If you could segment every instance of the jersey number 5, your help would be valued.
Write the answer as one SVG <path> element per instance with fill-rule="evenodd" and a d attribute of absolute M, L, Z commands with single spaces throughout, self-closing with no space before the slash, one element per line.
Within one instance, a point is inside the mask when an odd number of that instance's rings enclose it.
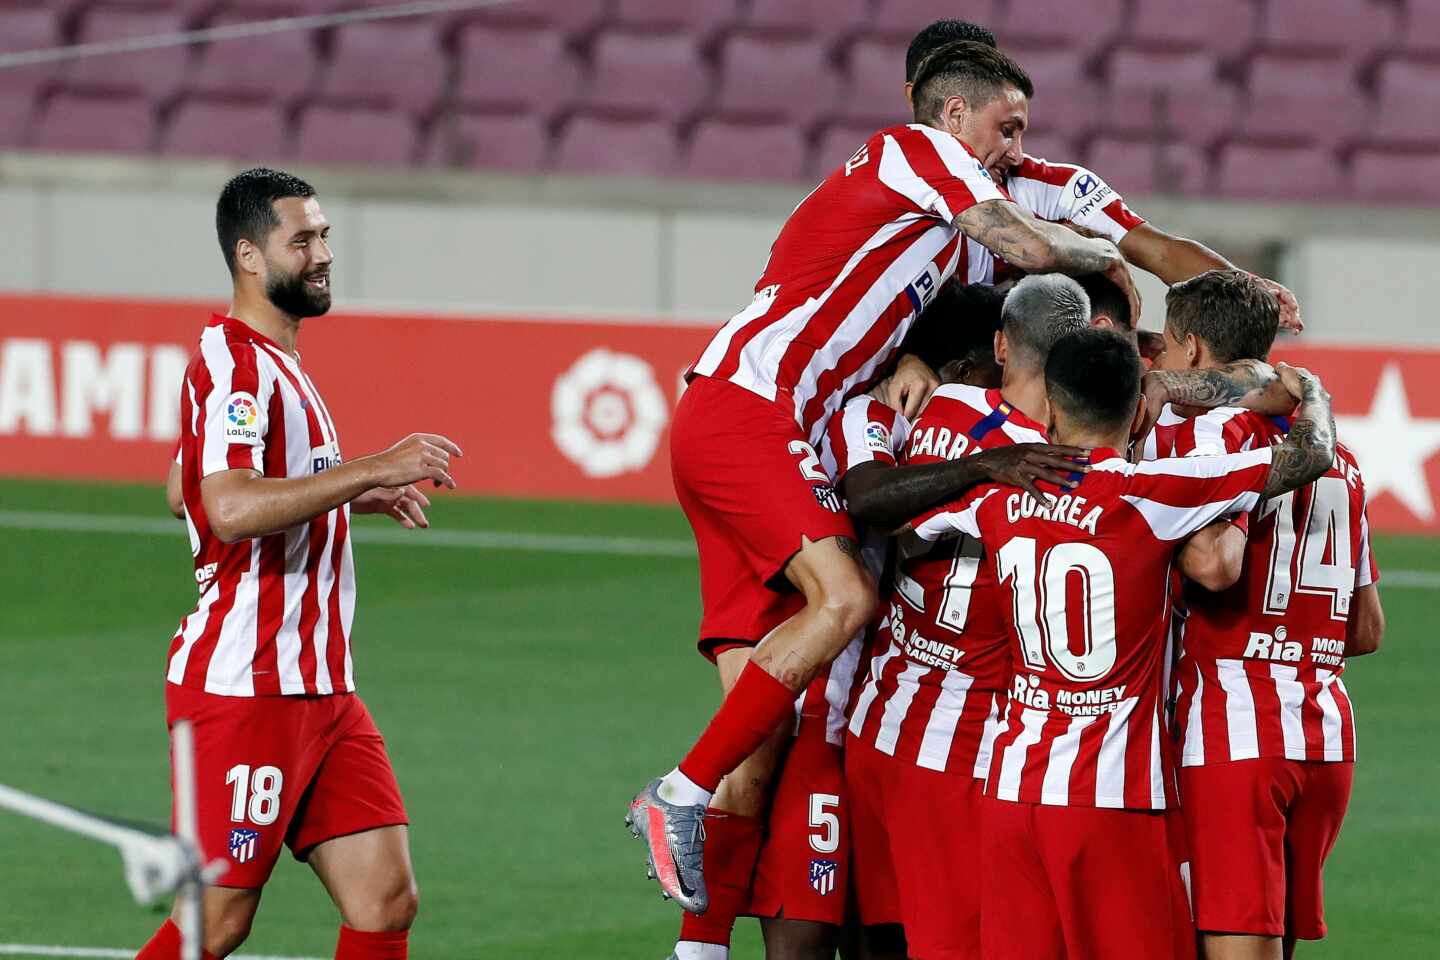
<path fill-rule="evenodd" d="M 247 818 L 256 825 L 265 826 L 275 822 L 280 814 L 280 796 L 283 786 L 283 773 L 276 767 L 267 765 L 252 769 L 249 765 L 241 764 L 231 768 L 227 773 L 225 783 L 232 786 L 231 821 L 244 822 Z"/>

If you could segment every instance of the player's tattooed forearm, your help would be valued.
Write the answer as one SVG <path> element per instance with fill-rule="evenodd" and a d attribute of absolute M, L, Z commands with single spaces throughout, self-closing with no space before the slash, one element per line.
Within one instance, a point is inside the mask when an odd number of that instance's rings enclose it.
<path fill-rule="evenodd" d="M 847 505 L 851 514 L 860 520 L 878 529 L 890 530 L 897 528 L 931 507 L 957 496 L 971 487 L 988 479 L 982 464 L 975 463 L 971 457 L 940 463 L 908 465 L 896 468 L 882 466 L 877 468 L 878 479 L 856 474 L 856 482 L 847 481 Z"/>
<path fill-rule="evenodd" d="M 1239 360 L 1218 368 L 1183 371 L 1151 371 L 1147 376 L 1162 386 L 1167 400 L 1177 404 L 1210 408 L 1240 404 L 1263 391 L 1279 378 L 1270 365 L 1254 360 Z"/>
<path fill-rule="evenodd" d="M 1309 378 L 1304 381 L 1302 403 L 1285 441 L 1275 448 L 1271 468 L 1263 494 L 1266 498 L 1280 495 L 1316 480 L 1330 468 L 1335 458 L 1335 430 L 1329 395 L 1317 380 Z"/>

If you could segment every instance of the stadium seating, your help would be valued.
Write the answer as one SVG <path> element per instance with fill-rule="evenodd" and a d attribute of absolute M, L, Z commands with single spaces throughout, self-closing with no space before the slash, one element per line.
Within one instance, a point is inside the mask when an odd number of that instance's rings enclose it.
<path fill-rule="evenodd" d="M 343 156 L 346 163 L 675 175 L 735 179 L 806 179 L 827 173 L 878 127 L 908 119 L 900 94 L 905 49 L 913 33 L 939 14 L 961 15 L 988 25 L 1036 81 L 1026 149 L 1114 168 L 1120 189 L 1290 199 L 1314 185 L 1365 181 L 1355 166 L 1377 167 L 1386 148 L 1429 159 L 1440 149 L 1440 3 L 1427 0 L 1155 0 L 973 0 L 954 12 L 938 9 L 932 0 L 517 0 L 468 10 L 88 58 L 4 72 L 0 96 L 0 149 L 106 149 L 197 156 Z M 370 0 L 0 0 L 0 53 L 349 9 Z M 1305 164 L 1303 177 L 1245 175 L 1245 163 L 1284 156 Z M 323 124 L 355 121 L 380 143 L 348 129 L 325 133 Z M 125 122 L 84 129 L 110 105 Z"/>
<path fill-rule="evenodd" d="M 1351 162 L 1351 187 L 1357 199 L 1382 203 L 1412 205 L 1417 203 L 1440 204 L 1440 150 L 1433 152 L 1407 153 L 1390 150 L 1359 150 L 1353 156 Z"/>
<path fill-rule="evenodd" d="M 1212 183 L 1213 191 L 1221 195 L 1242 198 L 1268 198 L 1308 202 L 1325 202 L 1344 198 L 1344 178 L 1332 152 L 1310 145 L 1243 141 L 1224 145 L 1219 153 Z"/>

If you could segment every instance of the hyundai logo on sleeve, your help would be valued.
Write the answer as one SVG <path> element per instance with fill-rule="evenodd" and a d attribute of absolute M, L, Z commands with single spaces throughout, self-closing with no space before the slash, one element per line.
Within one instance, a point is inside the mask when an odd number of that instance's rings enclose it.
<path fill-rule="evenodd" d="M 1076 199 L 1083 198 L 1096 189 L 1099 185 L 1098 179 L 1093 175 L 1087 173 L 1080 177 L 1075 183 L 1073 188 Z"/>

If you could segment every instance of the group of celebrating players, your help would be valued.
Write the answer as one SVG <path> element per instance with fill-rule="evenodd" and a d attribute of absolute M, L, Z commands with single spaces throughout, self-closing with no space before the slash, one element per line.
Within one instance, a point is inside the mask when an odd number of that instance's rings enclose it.
<path fill-rule="evenodd" d="M 724 960 L 736 916 L 761 917 L 768 956 L 1023 960 L 1195 957 L 1276 960 L 1325 933 L 1320 875 L 1348 804 L 1355 749 L 1354 715 L 1341 676 L 1346 658 L 1376 650 L 1384 629 L 1360 469 L 1335 436 L 1328 394 L 1308 371 L 1265 362 L 1279 328 L 1299 329 L 1298 306 L 1287 290 L 1138 218 L 1094 172 L 1023 155 L 1031 80 L 982 27 L 955 20 L 933 23 L 911 43 L 905 74 L 915 122 L 877 131 L 795 209 L 780 232 L 752 302 L 718 332 L 692 368 L 671 429 L 675 487 L 700 549 L 700 650 L 718 666 L 725 699 L 681 763 L 636 795 L 625 817 L 664 893 L 686 908 L 673 960 Z M 1163 338 L 1141 334 L 1131 264 L 1169 283 Z"/>

